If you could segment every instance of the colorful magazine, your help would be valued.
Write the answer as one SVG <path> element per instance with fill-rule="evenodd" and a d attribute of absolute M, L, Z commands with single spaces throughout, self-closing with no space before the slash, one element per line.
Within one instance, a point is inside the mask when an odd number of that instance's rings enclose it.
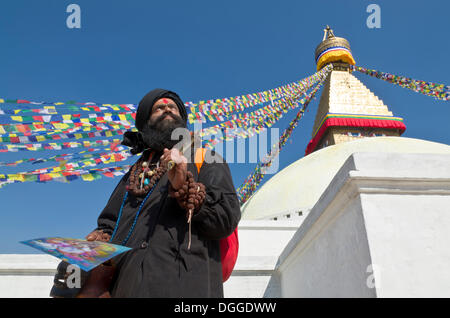
<path fill-rule="evenodd" d="M 89 271 L 97 266 L 118 255 L 131 249 L 127 247 L 99 241 L 89 241 L 81 239 L 54 237 L 46 237 L 19 242 L 54 256 L 71 264 L 78 265 L 83 271 Z"/>

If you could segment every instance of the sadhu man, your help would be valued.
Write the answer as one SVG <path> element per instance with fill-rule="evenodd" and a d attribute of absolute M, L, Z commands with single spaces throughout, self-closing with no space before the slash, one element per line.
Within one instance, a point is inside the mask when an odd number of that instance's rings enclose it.
<path fill-rule="evenodd" d="M 211 162 L 204 160 L 199 171 L 195 163 L 195 147 L 190 147 L 190 153 L 180 151 L 176 146 L 181 141 L 171 136 L 176 128 L 187 128 L 187 113 L 183 102 L 176 93 L 162 89 L 156 89 L 149 92 L 140 102 L 136 114 L 136 127 L 139 132 L 127 132 L 122 143 L 131 147 L 131 153 L 143 153 L 118 184 L 98 219 L 98 227 L 87 236 L 87 240 L 101 240 L 130 247 L 133 249 L 116 257 L 111 261 L 92 270 L 79 295 L 87 297 L 181 297 L 223 297 L 222 269 L 219 240 L 229 236 L 236 228 L 241 217 L 240 207 L 228 165 L 222 159 Z M 218 158 L 217 154 L 206 153 L 206 157 Z M 52 296 L 59 296 L 55 290 Z"/>

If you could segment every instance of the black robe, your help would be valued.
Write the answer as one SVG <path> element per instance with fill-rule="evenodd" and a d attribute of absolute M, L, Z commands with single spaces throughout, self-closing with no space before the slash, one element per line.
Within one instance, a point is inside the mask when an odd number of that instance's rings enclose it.
<path fill-rule="evenodd" d="M 240 207 L 229 168 L 226 163 L 203 163 L 199 175 L 192 159 L 187 168 L 192 172 L 195 180 L 204 184 L 206 189 L 205 202 L 192 218 L 191 233 L 191 247 L 188 251 L 188 227 L 185 210 L 181 209 L 175 199 L 167 195 L 169 182 L 166 173 L 160 180 L 143 206 L 134 229 L 128 241 L 125 245 L 133 249 L 112 259 L 117 268 L 111 288 L 111 297 L 223 297 L 222 271 L 220 253 L 219 240 L 231 234 L 237 226 L 241 216 Z M 124 196 L 130 172 L 128 172 L 119 183 L 113 192 L 106 206 L 98 218 L 98 229 L 112 234 Z M 111 243 L 121 244 L 128 234 L 142 199 L 129 194 L 124 205 L 119 227 Z"/>

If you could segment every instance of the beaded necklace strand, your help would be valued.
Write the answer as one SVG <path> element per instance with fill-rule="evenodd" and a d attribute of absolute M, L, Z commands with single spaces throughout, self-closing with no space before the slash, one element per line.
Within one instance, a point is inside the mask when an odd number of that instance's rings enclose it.
<path fill-rule="evenodd" d="M 121 245 L 125 245 L 131 236 L 132 232 L 133 232 L 137 222 L 138 218 L 143 207 L 145 203 L 153 191 L 156 186 L 160 178 L 158 176 L 163 174 L 164 173 L 158 174 L 155 173 L 155 178 L 158 177 L 158 180 L 155 180 L 154 181 L 152 186 L 149 190 L 147 194 L 141 203 L 133 221 L 132 225 L 126 237 L 122 242 Z M 128 197 L 128 188 L 124 196 L 119 212 L 117 221 L 116 222 L 114 230 L 112 234 L 109 242 L 111 242 L 115 236 L 122 216 L 123 208 Z M 148 165 L 147 161 L 143 162 L 144 171 Z M 152 152 L 149 157 L 148 162 L 150 162 L 154 153 Z M 136 169 L 132 169 L 132 173 L 133 175 Z M 139 161 L 134 165 L 139 165 Z M 158 167 L 159 169 L 159 164 Z"/>
<path fill-rule="evenodd" d="M 129 179 L 129 185 L 127 185 L 126 190 L 119 212 L 117 221 L 109 243 L 115 237 L 123 212 L 123 208 L 128 197 L 129 192 L 136 196 L 141 196 L 146 195 L 141 203 L 133 221 L 132 225 L 126 237 L 122 242 L 122 245 L 125 245 L 131 236 L 134 229 L 141 211 L 145 203 L 155 188 L 162 176 L 176 164 L 170 160 L 167 167 L 163 167 L 158 164 L 155 170 L 148 169 L 154 152 L 151 152 L 148 160 L 141 163 L 141 159 L 132 167 Z M 188 251 L 191 246 L 191 224 L 193 214 L 202 204 L 205 198 L 206 193 L 204 184 L 195 182 L 192 173 L 188 170 L 186 182 L 176 192 L 170 185 L 169 190 L 169 195 L 177 199 L 179 206 L 187 211 L 186 215 L 188 226 Z M 151 176 L 150 180 L 145 178 Z M 137 174 L 140 180 L 136 178 Z"/>

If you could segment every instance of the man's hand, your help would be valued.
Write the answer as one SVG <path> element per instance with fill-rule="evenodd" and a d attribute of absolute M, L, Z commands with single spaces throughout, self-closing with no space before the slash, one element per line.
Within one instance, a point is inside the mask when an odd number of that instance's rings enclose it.
<path fill-rule="evenodd" d="M 165 148 L 163 154 L 160 159 L 162 165 L 167 166 L 170 161 L 174 161 L 175 165 L 172 169 L 168 170 L 168 178 L 173 188 L 177 190 L 181 187 L 186 180 L 187 176 L 187 158 L 183 156 L 183 155 L 179 150 L 175 148 L 169 149 Z"/>
<path fill-rule="evenodd" d="M 96 241 L 109 242 L 111 235 L 110 235 L 106 233 L 101 230 L 94 230 L 94 231 L 87 235 L 86 238 L 87 241 Z"/>

